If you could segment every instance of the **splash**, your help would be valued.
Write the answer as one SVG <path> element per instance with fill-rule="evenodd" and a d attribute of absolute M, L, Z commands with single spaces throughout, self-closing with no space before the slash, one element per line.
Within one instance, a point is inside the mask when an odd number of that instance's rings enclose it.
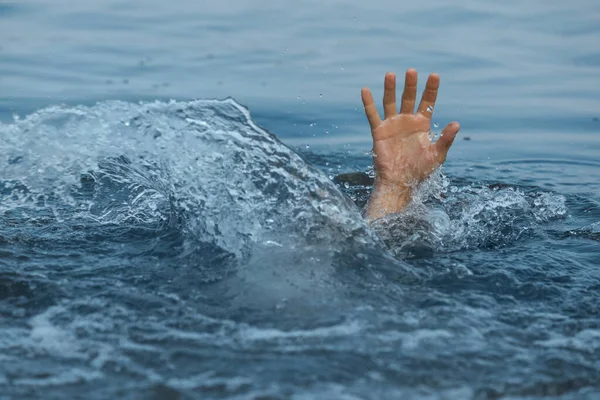
<path fill-rule="evenodd" d="M 564 218 L 567 214 L 566 198 L 562 195 L 535 189 L 528 189 L 499 184 L 494 185 L 460 184 L 452 184 L 439 169 L 433 176 L 420 187 L 405 213 L 393 215 L 376 222 L 375 228 L 395 256 L 400 257 L 425 255 L 434 252 L 449 252 L 470 249 L 498 248 L 506 246 L 533 233 L 538 227 L 551 221 Z"/>
<path fill-rule="evenodd" d="M 96 223 L 101 226 L 136 226 L 160 233 L 173 228 L 186 237 L 181 252 L 193 252 L 197 242 L 212 243 L 238 258 L 246 257 L 255 242 L 292 243 L 299 240 L 302 245 L 327 244 L 332 248 L 348 241 L 376 245 L 377 239 L 366 227 L 358 211 L 323 173 L 309 165 L 272 135 L 254 124 L 247 110 L 232 99 L 223 101 L 159 102 L 137 104 L 118 101 L 103 102 L 91 107 L 50 107 L 7 125 L 0 125 L 1 211 L 28 224 L 41 215 L 63 225 Z"/>

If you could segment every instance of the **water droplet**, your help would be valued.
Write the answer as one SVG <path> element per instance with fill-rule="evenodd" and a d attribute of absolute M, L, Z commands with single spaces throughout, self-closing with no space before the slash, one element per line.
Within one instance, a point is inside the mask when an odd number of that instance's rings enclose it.
<path fill-rule="evenodd" d="M 438 122 L 434 122 L 433 125 L 436 129 L 437 128 L 439 127 L 439 123 Z"/>

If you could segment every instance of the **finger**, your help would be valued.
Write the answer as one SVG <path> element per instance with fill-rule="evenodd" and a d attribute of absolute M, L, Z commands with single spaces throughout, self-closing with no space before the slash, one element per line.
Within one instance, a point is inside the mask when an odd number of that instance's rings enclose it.
<path fill-rule="evenodd" d="M 383 98 L 384 112 L 384 118 L 388 118 L 393 116 L 397 114 L 396 103 L 396 76 L 394 73 L 388 72 L 385 77 L 384 84 L 384 94 Z"/>
<path fill-rule="evenodd" d="M 405 76 L 405 83 L 402 96 L 402 100 L 400 114 L 413 114 L 416 101 L 417 84 L 418 78 L 416 69 L 407 69 Z"/>
<path fill-rule="evenodd" d="M 425 90 L 424 90 L 420 104 L 418 108 L 418 113 L 422 113 L 429 118 L 432 116 L 437 96 L 440 80 L 439 76 L 436 74 L 431 74 L 428 78 Z"/>
<path fill-rule="evenodd" d="M 361 95 L 366 115 L 372 129 L 374 129 L 380 125 L 382 121 L 379 115 L 376 107 L 374 103 L 372 94 L 370 90 L 366 87 L 361 90 Z"/>
<path fill-rule="evenodd" d="M 447 154 L 460 128 L 459 122 L 452 122 L 445 127 L 442 131 L 439 138 L 434 145 L 434 149 L 437 156 L 440 164 L 444 162 L 446 159 Z"/>

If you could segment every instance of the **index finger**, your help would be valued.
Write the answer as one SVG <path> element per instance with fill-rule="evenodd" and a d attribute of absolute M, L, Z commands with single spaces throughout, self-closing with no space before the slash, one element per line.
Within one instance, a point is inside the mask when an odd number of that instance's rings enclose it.
<path fill-rule="evenodd" d="M 369 122 L 371 129 L 377 128 L 382 122 L 379 114 L 375 105 L 371 91 L 366 87 L 361 90 L 361 94 L 362 100 L 367 118 Z"/>
<path fill-rule="evenodd" d="M 427 81 L 425 90 L 424 90 L 420 104 L 418 108 L 418 113 L 422 113 L 429 118 L 431 118 L 437 97 L 438 90 L 440 81 L 439 75 L 434 73 L 429 76 Z"/>

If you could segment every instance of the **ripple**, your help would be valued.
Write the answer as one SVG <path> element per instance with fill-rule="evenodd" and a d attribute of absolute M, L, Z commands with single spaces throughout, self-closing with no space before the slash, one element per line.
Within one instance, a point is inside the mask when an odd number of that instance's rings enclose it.
<path fill-rule="evenodd" d="M 371 181 L 354 175 L 331 180 L 253 123 L 247 111 L 233 100 L 141 103 L 105 102 L 92 107 L 51 107 L 8 125 L 1 125 L 0 168 L 0 311 L 7 322 L 0 336 L 0 385 L 8 386 L 8 396 L 61 398 L 86 391 L 99 398 L 122 397 L 123 389 L 143 397 L 202 397 L 247 398 L 265 396 L 375 398 L 418 397 L 440 398 L 572 395 L 595 393 L 598 371 L 597 241 L 598 203 L 593 196 L 563 192 L 538 185 L 490 177 L 496 169 L 487 165 L 477 170 L 481 181 L 463 177 L 449 179 L 440 171 L 421 187 L 408 211 L 368 227 L 355 206 L 335 185 L 361 205 L 369 194 Z"/>

